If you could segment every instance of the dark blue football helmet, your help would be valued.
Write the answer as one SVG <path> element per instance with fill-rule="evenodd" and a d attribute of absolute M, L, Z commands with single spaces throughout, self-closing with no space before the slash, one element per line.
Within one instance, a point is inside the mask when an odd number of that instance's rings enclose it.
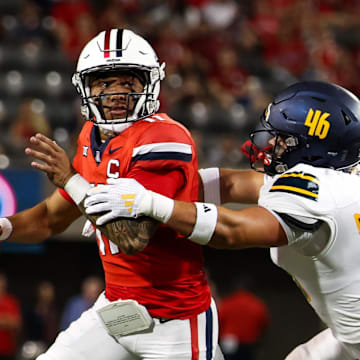
<path fill-rule="evenodd" d="M 279 174 L 299 163 L 309 164 L 315 166 L 331 168 L 339 170 L 351 168 L 360 161 L 360 101 L 354 94 L 340 86 L 329 83 L 313 81 L 295 83 L 284 90 L 275 99 L 267 108 L 254 132 L 250 134 L 253 154 L 250 154 L 251 168 L 272 175 Z"/>

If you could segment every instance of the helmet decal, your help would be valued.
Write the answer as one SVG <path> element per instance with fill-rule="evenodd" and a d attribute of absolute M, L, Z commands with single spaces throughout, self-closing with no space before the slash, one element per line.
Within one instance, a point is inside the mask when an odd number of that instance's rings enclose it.
<path fill-rule="evenodd" d="M 104 39 L 104 43 L 103 48 L 99 43 L 99 49 L 104 52 L 104 58 L 109 58 L 111 53 L 115 53 L 116 58 L 117 57 L 121 57 L 124 49 L 123 46 L 123 29 L 111 29 L 113 30 L 109 30 L 105 31 Z M 112 43 L 113 45 L 110 44 Z"/>
<path fill-rule="evenodd" d="M 330 115 L 330 113 L 324 112 L 320 110 L 315 110 L 315 111 L 311 108 L 310 108 L 305 121 L 304 125 L 309 127 L 308 135 L 311 136 L 318 136 L 320 140 L 326 138 L 330 128 L 330 123 L 327 119 Z"/>
<path fill-rule="evenodd" d="M 266 122 L 268 122 L 268 118 L 269 120 L 271 106 L 272 104 L 270 103 L 265 110 L 264 117 Z"/>

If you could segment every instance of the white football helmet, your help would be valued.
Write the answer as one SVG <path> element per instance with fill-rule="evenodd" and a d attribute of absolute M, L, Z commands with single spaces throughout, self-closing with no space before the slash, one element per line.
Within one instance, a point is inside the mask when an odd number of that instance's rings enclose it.
<path fill-rule="evenodd" d="M 82 101 L 81 110 L 83 115 L 87 120 L 95 122 L 98 126 L 105 130 L 118 132 L 122 130 L 133 122 L 151 115 L 155 113 L 159 108 L 160 104 L 158 98 L 160 90 L 160 82 L 165 76 L 165 63 L 160 64 L 155 52 L 149 43 L 144 39 L 130 30 L 122 29 L 111 29 L 100 33 L 86 44 L 81 53 L 78 60 L 77 69 L 72 78 L 72 82 L 81 96 Z M 97 73 L 109 73 L 122 70 L 125 71 L 132 71 L 140 75 L 144 83 L 144 90 L 140 93 L 129 93 L 128 96 L 133 96 L 135 103 L 134 109 L 131 114 L 128 110 L 126 117 L 122 118 L 107 120 L 101 107 L 94 102 L 94 98 L 90 93 L 89 78 Z"/>

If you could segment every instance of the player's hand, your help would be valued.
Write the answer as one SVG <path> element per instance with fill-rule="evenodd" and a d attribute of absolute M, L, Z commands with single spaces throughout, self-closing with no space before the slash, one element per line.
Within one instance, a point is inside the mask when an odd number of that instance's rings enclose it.
<path fill-rule="evenodd" d="M 84 204 L 86 213 L 90 215 L 106 212 L 96 220 L 96 225 L 100 226 L 119 217 L 128 217 L 135 218 L 142 215 L 148 215 L 150 211 L 152 199 L 150 191 L 145 189 L 141 184 L 134 179 L 126 178 L 121 178 L 117 179 L 108 179 L 108 185 L 100 185 L 89 190 L 87 194 L 89 195 L 85 200 Z"/>
<path fill-rule="evenodd" d="M 76 172 L 72 166 L 69 158 L 63 149 L 53 140 L 39 133 L 29 139 L 32 146 L 25 149 L 25 153 L 40 161 L 32 161 L 31 166 L 46 173 L 50 180 L 58 187 L 63 188 L 67 182 Z"/>

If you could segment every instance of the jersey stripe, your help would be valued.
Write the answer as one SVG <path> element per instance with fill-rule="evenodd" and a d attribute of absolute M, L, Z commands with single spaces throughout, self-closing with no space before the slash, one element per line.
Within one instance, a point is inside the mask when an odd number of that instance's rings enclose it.
<path fill-rule="evenodd" d="M 142 155 L 137 156 L 132 159 L 132 163 L 140 160 L 146 161 L 147 160 L 177 160 L 181 161 L 190 162 L 192 159 L 192 155 L 185 154 L 181 153 L 170 152 L 166 153 L 156 152 L 154 153 L 150 153 Z"/>
<path fill-rule="evenodd" d="M 316 220 L 313 222 L 309 223 L 302 221 L 299 219 L 284 213 L 276 212 L 285 222 L 287 224 L 291 227 L 295 227 L 300 229 L 304 231 L 308 231 L 313 232 L 317 231 L 323 223 L 323 221 L 321 220 Z"/>
<path fill-rule="evenodd" d="M 280 191 L 294 194 L 316 201 L 318 199 L 319 187 L 319 180 L 314 176 L 310 174 L 303 173 L 297 172 L 289 173 L 283 175 L 277 180 L 275 182 L 271 188 L 270 192 Z"/>
<path fill-rule="evenodd" d="M 294 187 L 288 186 L 273 186 L 270 191 L 270 192 L 277 191 L 287 192 L 291 193 L 295 193 L 308 198 L 315 199 L 313 200 L 317 199 L 318 195 L 313 193 L 309 191 Z"/>
<path fill-rule="evenodd" d="M 292 173 L 288 173 L 281 176 L 281 178 L 291 177 L 293 178 L 297 178 L 297 177 L 302 179 L 309 180 L 315 183 L 319 184 L 319 180 L 314 176 L 309 174 L 303 173 L 294 172 Z"/>
<path fill-rule="evenodd" d="M 141 160 L 177 160 L 189 162 L 192 160 L 192 149 L 191 145 L 180 143 L 155 143 L 153 144 L 148 144 L 137 147 L 133 149 L 132 160 L 133 162 Z"/>

